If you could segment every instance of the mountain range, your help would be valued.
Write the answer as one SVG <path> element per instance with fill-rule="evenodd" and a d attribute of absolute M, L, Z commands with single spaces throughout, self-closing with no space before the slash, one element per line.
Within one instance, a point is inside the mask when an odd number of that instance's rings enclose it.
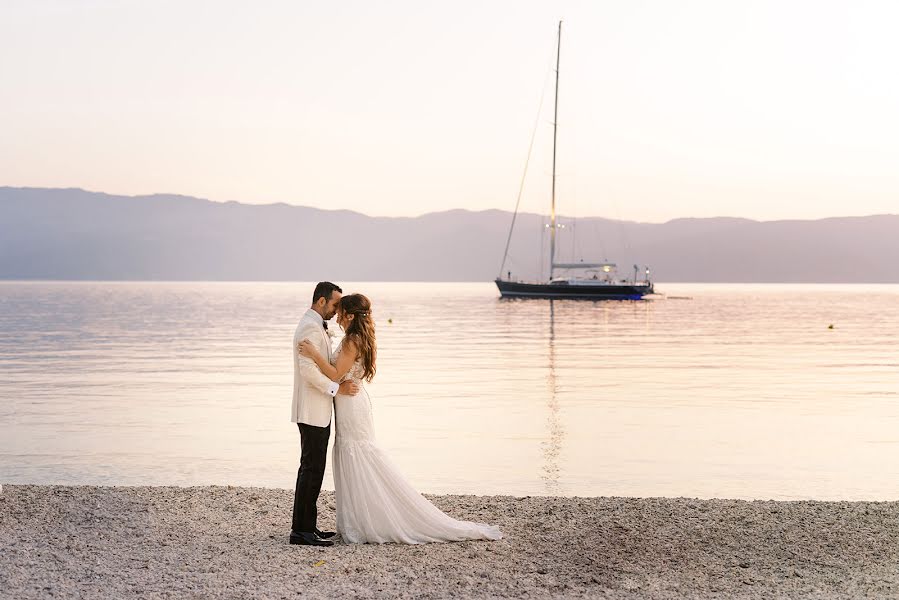
<path fill-rule="evenodd" d="M 265 205 L 218 202 L 178 195 L 119 196 L 82 190 L 0 187 L 0 279 L 107 280 L 198 280 L 491 281 L 498 275 L 512 217 L 510 212 L 453 210 L 414 217 L 372 217 L 346 210 L 326 210 L 280 203 Z M 617 261 L 622 275 L 631 275 L 635 265 L 651 267 L 654 281 L 701 282 L 899 283 L 899 214 L 805 220 L 759 221 L 737 218 L 682 218 L 659 224 L 612 220 L 596 217 L 559 220 L 558 261 L 595 260 Z M 533 278 L 545 273 L 548 248 L 547 217 L 521 212 L 517 217 L 505 269 L 517 278 Z"/>

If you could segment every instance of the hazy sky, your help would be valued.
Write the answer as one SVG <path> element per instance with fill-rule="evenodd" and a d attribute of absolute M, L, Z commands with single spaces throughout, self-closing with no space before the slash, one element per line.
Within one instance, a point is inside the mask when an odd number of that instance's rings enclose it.
<path fill-rule="evenodd" d="M 546 2 L 508 1 L 307 2 L 3 0 L 0 4 L 0 185 L 72 187 L 123 194 L 167 192 L 254 203 L 284 202 L 328 208 L 347 208 L 374 215 L 413 215 L 451 208 L 512 210 L 543 89 L 547 92 L 523 206 L 528 211 L 547 211 L 553 51 L 556 21 L 563 19 L 559 147 L 559 210 L 564 213 L 652 221 L 688 216 L 740 216 L 765 220 L 899 212 L 899 1 L 694 0 Z"/>

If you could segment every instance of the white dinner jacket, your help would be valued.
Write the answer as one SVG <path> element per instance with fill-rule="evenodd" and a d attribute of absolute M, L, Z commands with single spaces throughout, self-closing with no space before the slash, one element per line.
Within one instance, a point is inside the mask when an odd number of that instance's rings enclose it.
<path fill-rule="evenodd" d="M 309 339 L 316 347 L 322 356 L 329 360 L 331 356 L 331 343 L 330 338 L 322 326 L 322 319 L 320 315 L 310 308 L 301 319 L 294 334 L 292 351 L 294 366 L 294 382 L 292 408 L 292 421 L 320 427 L 327 427 L 331 421 L 333 400 L 339 386 L 323 374 L 312 359 L 302 356 L 298 350 L 298 344 L 305 339 Z"/>

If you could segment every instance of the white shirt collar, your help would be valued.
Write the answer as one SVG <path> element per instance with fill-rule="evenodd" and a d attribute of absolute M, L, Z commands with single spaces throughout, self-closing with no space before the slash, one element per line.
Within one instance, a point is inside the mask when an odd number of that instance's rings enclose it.
<path fill-rule="evenodd" d="M 306 315 L 321 327 L 324 321 L 322 316 L 311 308 L 307 310 Z"/>

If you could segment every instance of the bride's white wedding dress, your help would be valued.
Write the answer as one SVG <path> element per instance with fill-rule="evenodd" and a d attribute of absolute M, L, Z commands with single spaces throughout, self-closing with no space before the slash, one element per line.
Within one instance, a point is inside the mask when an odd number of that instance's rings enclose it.
<path fill-rule="evenodd" d="M 387 455 L 376 443 L 369 397 L 362 384 L 363 367 L 358 359 L 343 380 L 350 379 L 359 384 L 360 390 L 355 396 L 336 395 L 335 399 L 336 431 L 332 460 L 337 508 L 337 529 L 344 541 L 351 543 L 396 543 L 413 544 L 470 540 L 496 540 L 502 537 L 500 530 L 490 525 L 456 520 L 441 511 L 414 489 Z M 341 349 L 339 346 L 331 357 L 334 365 Z"/>

